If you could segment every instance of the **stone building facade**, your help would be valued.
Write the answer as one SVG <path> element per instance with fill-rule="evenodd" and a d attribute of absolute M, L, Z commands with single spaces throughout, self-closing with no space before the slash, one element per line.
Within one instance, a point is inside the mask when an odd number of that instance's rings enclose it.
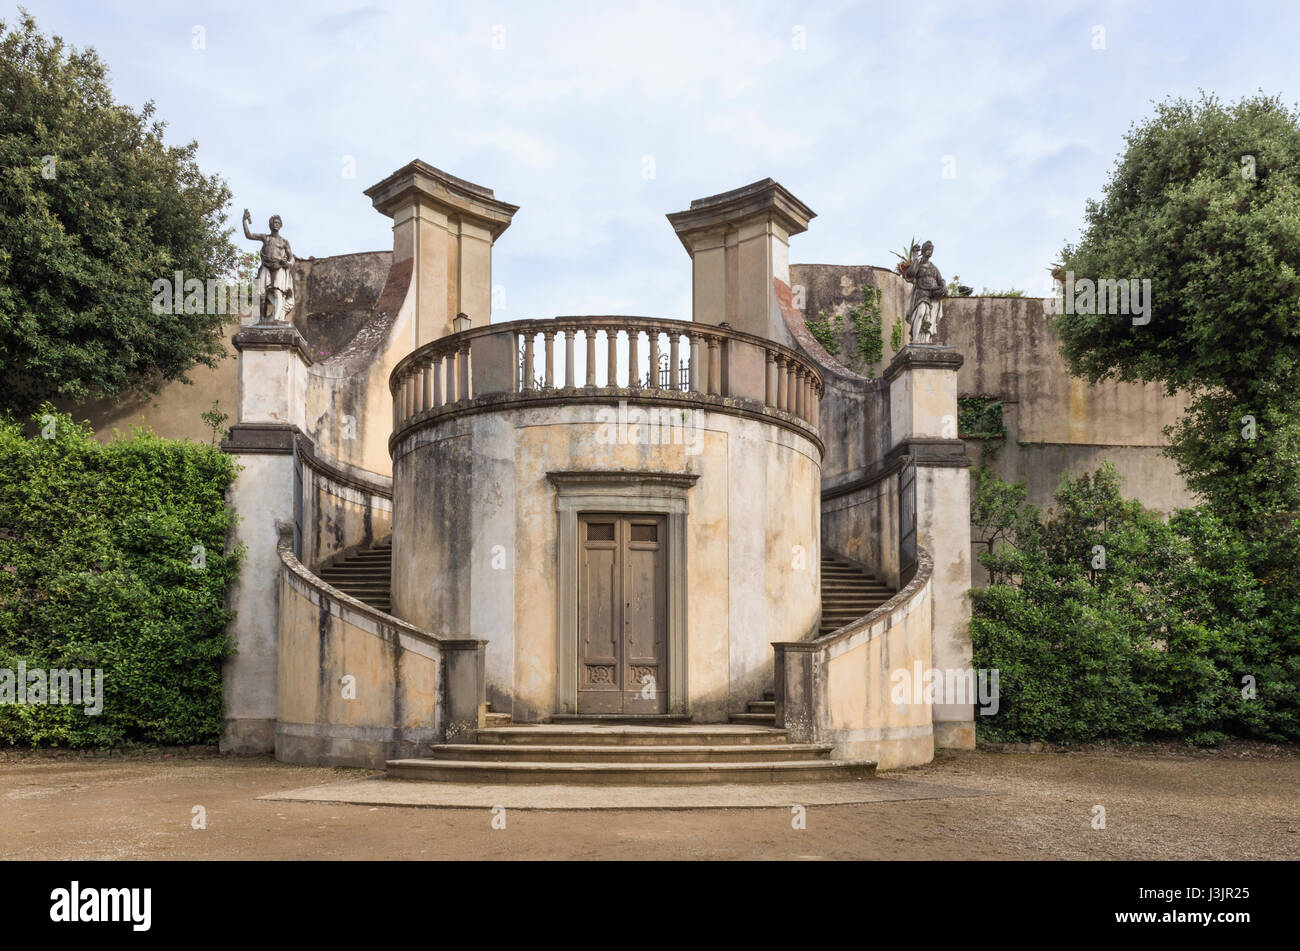
<path fill-rule="evenodd" d="M 946 692 L 930 703 L 898 696 L 899 678 L 934 669 L 959 684 L 970 672 L 970 466 L 976 450 L 956 432 L 959 395 L 1000 394 L 1010 431 L 1000 464 L 1041 492 L 1048 474 L 1122 447 L 1140 486 L 1176 504 L 1149 420 L 1168 418 L 1178 407 L 1138 388 L 1081 388 L 1060 371 L 1036 301 L 953 300 L 934 344 L 889 345 L 878 365 L 855 373 L 810 335 L 804 316 L 849 307 L 865 283 L 879 288 L 885 329 L 905 308 L 907 285 L 885 269 L 789 265 L 790 240 L 808 228 L 815 213 L 772 179 L 699 200 L 668 218 L 690 259 L 694 310 L 690 321 L 600 315 L 497 323 L 491 320 L 492 252 L 518 210 L 488 190 L 415 160 L 366 191 L 376 210 L 393 220 L 393 250 L 297 262 L 298 305 L 288 323 L 231 324 L 236 361 L 198 377 L 191 393 L 170 387 L 152 407 L 87 407 L 96 426 L 141 416 L 163 435 L 197 435 L 178 421 L 178 407 L 230 406 L 235 421 L 223 446 L 243 467 L 231 494 L 248 560 L 232 599 L 235 654 L 225 666 L 225 750 L 274 753 L 284 761 L 376 766 L 452 749 L 505 727 L 582 723 L 779 730 L 789 751 L 886 768 L 929 762 L 936 747 L 974 746 L 974 696 Z"/>

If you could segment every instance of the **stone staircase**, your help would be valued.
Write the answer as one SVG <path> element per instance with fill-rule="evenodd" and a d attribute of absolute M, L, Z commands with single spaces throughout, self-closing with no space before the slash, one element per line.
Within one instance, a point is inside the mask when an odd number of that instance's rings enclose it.
<path fill-rule="evenodd" d="M 894 595 L 894 591 L 870 573 L 839 557 L 823 550 L 821 561 L 822 613 L 818 636 L 824 636 L 870 613 Z M 762 700 L 748 702 L 745 713 L 731 715 L 729 719 L 731 723 L 770 726 L 775 726 L 775 704 L 772 692 L 766 691 Z"/>
<path fill-rule="evenodd" d="M 372 547 L 359 551 L 319 569 L 318 574 L 323 581 L 370 606 L 387 613 L 391 613 L 391 594 L 392 543 L 391 536 L 375 543 Z"/>
<path fill-rule="evenodd" d="M 480 729 L 475 744 L 436 744 L 427 757 L 388 761 L 388 778 L 482 784 L 663 785 L 841 781 L 870 778 L 876 769 L 873 762 L 832 760 L 830 745 L 789 743 L 783 730 L 746 724 L 708 724 L 656 725 L 565 722 Z"/>
<path fill-rule="evenodd" d="M 821 562 L 822 612 L 819 636 L 825 636 L 868 614 L 891 598 L 896 592 L 873 575 L 846 560 L 823 550 Z"/>

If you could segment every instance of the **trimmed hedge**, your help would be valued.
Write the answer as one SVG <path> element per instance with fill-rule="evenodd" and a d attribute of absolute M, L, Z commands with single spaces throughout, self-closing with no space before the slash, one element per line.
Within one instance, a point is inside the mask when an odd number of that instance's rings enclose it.
<path fill-rule="evenodd" d="M 38 433 L 28 438 L 18 423 L 0 421 L 0 669 L 38 669 L 103 669 L 103 710 L 93 717 L 78 705 L 0 704 L 0 745 L 103 747 L 132 742 L 182 744 L 215 743 L 221 728 L 221 662 L 232 651 L 225 629 L 231 614 L 225 607 L 226 588 L 236 578 L 242 550 L 226 551 L 227 537 L 236 517 L 224 498 L 238 468 L 230 457 L 209 445 L 164 439 L 143 430 L 101 445 L 88 429 L 46 405 L 33 417 Z"/>

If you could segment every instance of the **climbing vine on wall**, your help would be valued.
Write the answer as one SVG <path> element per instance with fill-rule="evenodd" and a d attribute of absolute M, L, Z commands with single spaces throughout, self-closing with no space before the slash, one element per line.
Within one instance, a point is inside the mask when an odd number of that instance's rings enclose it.
<path fill-rule="evenodd" d="M 806 318 L 805 323 L 810 333 L 827 352 L 833 356 L 839 356 L 841 352 L 840 334 L 843 332 L 844 318 L 841 314 L 827 314 L 823 311 L 817 318 Z"/>
<path fill-rule="evenodd" d="M 859 358 L 865 366 L 870 367 L 878 363 L 883 357 L 882 323 L 880 303 L 881 297 L 879 289 L 872 285 L 864 285 L 862 289 L 864 301 L 849 311 L 849 316 L 857 336 Z"/>
<path fill-rule="evenodd" d="M 857 341 L 855 350 L 846 361 L 853 370 L 874 376 L 874 368 L 883 357 L 882 322 L 879 289 L 871 285 L 862 285 L 863 300 L 842 314 L 821 312 L 817 318 L 807 318 L 805 322 L 811 334 L 832 356 L 841 357 L 843 350 L 842 335 L 847 325 L 852 327 Z M 901 348 L 901 321 L 895 328 L 894 337 L 900 339 L 893 349 Z"/>
<path fill-rule="evenodd" d="M 958 425 L 959 435 L 966 438 L 987 439 L 1005 436 L 1002 409 L 1002 401 L 994 397 L 984 396 L 967 396 L 958 398 Z"/>

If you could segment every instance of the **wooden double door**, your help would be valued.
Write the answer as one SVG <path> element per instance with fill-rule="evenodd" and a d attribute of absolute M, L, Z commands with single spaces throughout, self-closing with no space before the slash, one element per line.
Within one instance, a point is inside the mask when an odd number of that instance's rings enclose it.
<path fill-rule="evenodd" d="M 667 660 L 668 602 L 666 546 L 666 519 L 662 516 L 586 515 L 579 516 L 578 629 L 578 714 L 654 715 L 667 712 Z"/>

